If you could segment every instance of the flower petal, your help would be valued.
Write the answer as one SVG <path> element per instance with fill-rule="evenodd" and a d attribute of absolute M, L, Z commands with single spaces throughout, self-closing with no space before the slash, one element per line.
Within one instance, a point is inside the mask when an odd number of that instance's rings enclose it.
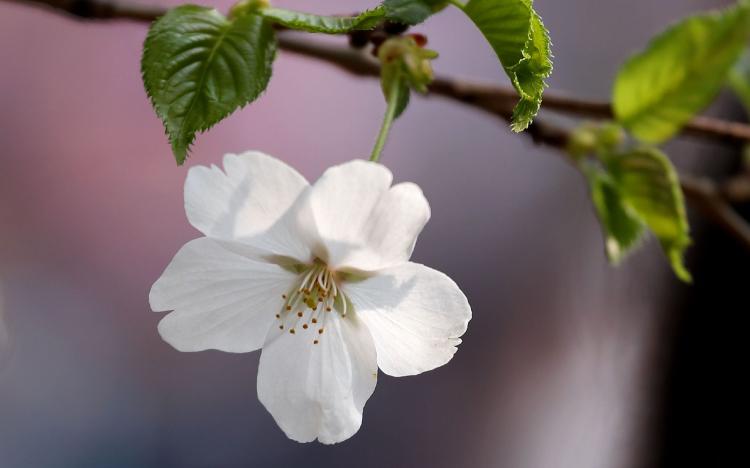
<path fill-rule="evenodd" d="M 199 351 L 207 349 L 216 349 L 229 352 L 248 352 L 260 348 L 283 302 L 281 295 L 291 289 L 297 276 L 276 265 L 257 260 L 242 244 L 231 244 L 208 238 L 200 238 L 189 242 L 179 251 L 150 291 L 149 302 L 154 311 L 174 310 L 160 321 L 158 329 L 163 339 L 180 351 Z"/>
<path fill-rule="evenodd" d="M 326 249 L 323 253 L 317 252 L 332 268 L 371 271 L 407 261 L 410 257 L 417 237 L 430 217 L 429 206 L 417 184 L 403 183 L 391 187 L 392 175 L 383 165 L 361 160 L 356 160 L 328 169 L 312 187 L 307 201 L 319 236 L 318 244 Z"/>
<path fill-rule="evenodd" d="M 465 296 L 454 282 L 445 274 L 416 263 L 406 263 L 401 265 L 382 270 L 375 275 L 359 282 L 345 283 L 344 290 L 354 305 L 356 314 L 367 326 L 372 335 L 377 352 L 378 365 L 384 373 L 394 376 L 415 375 L 443 365 L 451 359 L 471 317 L 471 309 Z"/>
<path fill-rule="evenodd" d="M 247 152 L 239 155 L 227 154 L 223 160 L 224 171 L 217 167 L 194 166 L 189 170 L 185 185 L 185 209 L 190 223 L 208 237 L 229 240 L 251 236 L 267 229 L 281 217 L 308 185 L 307 181 L 295 170 L 280 160 L 259 152 Z"/>
<path fill-rule="evenodd" d="M 259 399 L 288 437 L 299 442 L 309 442 L 316 439 L 325 444 L 337 443 L 347 439 L 357 432 L 361 424 L 364 405 L 374 390 L 377 380 L 377 366 L 374 344 L 367 328 L 353 316 L 342 318 L 334 311 L 325 320 L 325 333 L 319 334 L 315 328 L 304 329 L 300 326 L 294 335 L 277 329 L 271 332 L 261 354 L 257 385 Z"/>
<path fill-rule="evenodd" d="M 319 245 L 318 236 L 309 206 L 310 185 L 299 196 L 297 200 L 276 222 L 265 231 L 253 236 L 239 239 L 242 244 L 254 249 L 262 258 L 271 259 L 275 263 L 284 262 L 281 258 L 293 259 L 296 264 L 311 264 L 315 258 L 312 250 L 321 250 L 314 246 Z"/>

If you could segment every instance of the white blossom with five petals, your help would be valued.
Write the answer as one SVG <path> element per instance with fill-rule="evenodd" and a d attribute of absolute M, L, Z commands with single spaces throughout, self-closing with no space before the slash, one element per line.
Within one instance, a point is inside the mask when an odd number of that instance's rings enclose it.
<path fill-rule="evenodd" d="M 390 376 L 414 375 L 441 366 L 451 359 L 472 315 L 469 303 L 456 284 L 443 273 L 409 261 L 417 237 L 430 216 L 430 208 L 419 187 L 411 182 L 392 185 L 392 173 L 380 164 L 357 160 L 330 168 L 311 186 L 299 173 L 279 160 L 258 152 L 224 156 L 224 168 L 191 167 L 185 185 L 185 206 L 189 222 L 205 235 L 184 245 L 149 292 L 153 311 L 172 311 L 160 321 L 158 329 L 164 340 L 180 351 L 215 349 L 230 352 L 249 352 L 262 348 L 257 381 L 258 397 L 288 437 L 299 442 L 337 443 L 351 437 L 360 428 L 364 405 L 376 386 L 378 368 Z"/>

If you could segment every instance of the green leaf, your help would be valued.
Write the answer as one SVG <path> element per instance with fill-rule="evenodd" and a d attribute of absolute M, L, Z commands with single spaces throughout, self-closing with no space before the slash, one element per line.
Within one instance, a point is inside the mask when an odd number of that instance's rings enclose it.
<path fill-rule="evenodd" d="M 644 224 L 638 217 L 634 216 L 624 202 L 617 187 L 608 174 L 600 169 L 592 169 L 586 171 L 593 203 L 605 236 L 605 246 L 608 257 L 613 264 L 618 265 L 631 250 L 637 247 L 644 234 Z"/>
<path fill-rule="evenodd" d="M 401 63 L 397 63 L 384 65 L 381 69 L 381 89 L 387 102 L 389 95 L 389 91 L 391 88 L 394 80 L 399 80 L 399 85 L 398 100 L 394 116 L 395 119 L 401 116 L 408 106 L 410 99 L 410 88 L 408 82 L 409 81 L 405 78 Z"/>
<path fill-rule="evenodd" d="M 443 8 L 449 2 L 446 0 L 384 0 L 382 5 L 385 9 L 387 19 L 391 21 L 398 22 L 410 25 L 415 25 L 424 21 L 430 16 Z"/>
<path fill-rule="evenodd" d="M 276 48 L 275 36 L 270 23 L 257 14 L 242 14 L 230 21 L 214 9 L 191 5 L 184 5 L 171 10 L 152 25 L 145 42 L 141 66 L 145 88 L 158 115 L 164 123 L 178 165 L 183 163 L 197 132 L 205 131 L 237 109 L 256 99 L 265 90 L 271 75 L 271 68 Z"/>
<path fill-rule="evenodd" d="M 598 123 L 590 122 L 585 122 L 572 131 L 569 137 L 565 151 L 577 161 L 581 161 L 586 156 L 598 154 L 600 159 L 605 159 L 607 155 L 614 153 L 625 141 L 626 135 L 623 129 L 618 124 L 611 122 Z"/>
<path fill-rule="evenodd" d="M 550 76 L 552 69 L 550 37 L 538 14 L 534 11 L 531 0 L 470 0 L 463 9 L 489 42 L 519 95 L 520 99 L 513 112 L 511 128 L 518 133 L 529 126 L 540 108 L 543 92 L 546 87 L 545 79 Z"/>
<path fill-rule="evenodd" d="M 408 106 L 410 99 L 410 95 L 411 93 L 408 84 L 404 81 L 401 86 L 398 96 L 398 102 L 395 113 L 394 120 L 401 116 Z"/>
<path fill-rule="evenodd" d="M 613 103 L 616 118 L 640 140 L 652 143 L 662 142 L 673 136 L 688 121 L 711 102 L 724 84 L 731 66 L 735 63 L 750 38 L 750 3 L 743 1 L 736 6 L 717 12 L 693 16 L 679 22 L 652 40 L 645 50 L 630 58 L 621 68 L 614 84 Z"/>
<path fill-rule="evenodd" d="M 640 219 L 659 240 L 663 250 L 667 256 L 676 275 L 685 282 L 691 281 L 691 276 L 685 267 L 683 261 L 684 252 L 691 242 L 684 201 L 677 174 L 669 159 L 658 149 L 649 147 L 635 149 L 608 159 L 606 166 L 621 197 L 630 214 Z"/>
<path fill-rule="evenodd" d="M 730 71 L 728 78 L 728 82 L 730 87 L 739 98 L 745 109 L 746 113 L 750 114 L 750 51 L 746 50 L 735 64 Z"/>
<path fill-rule="evenodd" d="M 333 34 L 343 34 L 353 30 L 366 30 L 374 28 L 385 17 L 386 9 L 381 6 L 364 12 L 357 16 L 352 17 L 336 16 L 323 16 L 275 8 L 264 8 L 259 10 L 262 15 L 273 22 L 284 26 L 293 29 L 311 32 Z"/>

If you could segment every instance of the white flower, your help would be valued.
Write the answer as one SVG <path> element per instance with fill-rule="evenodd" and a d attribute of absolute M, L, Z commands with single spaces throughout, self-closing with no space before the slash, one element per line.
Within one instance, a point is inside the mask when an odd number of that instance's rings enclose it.
<path fill-rule="evenodd" d="M 414 375 L 441 366 L 451 359 L 472 315 L 469 304 L 457 285 L 443 273 L 409 261 L 417 236 L 430 216 L 429 206 L 418 186 L 409 182 L 391 186 L 392 173 L 380 164 L 357 160 L 328 169 L 313 186 L 283 162 L 258 152 L 225 156 L 224 171 L 216 167 L 195 167 L 190 170 L 185 185 L 185 204 L 189 222 L 206 236 L 186 243 L 151 289 L 150 302 L 153 311 L 173 311 L 158 324 L 161 337 L 181 352 L 215 349 L 231 352 L 249 352 L 262 348 L 257 383 L 259 398 L 288 437 L 300 442 L 336 443 L 351 437 L 361 426 L 363 407 L 376 386 L 378 368 L 392 376 Z"/>

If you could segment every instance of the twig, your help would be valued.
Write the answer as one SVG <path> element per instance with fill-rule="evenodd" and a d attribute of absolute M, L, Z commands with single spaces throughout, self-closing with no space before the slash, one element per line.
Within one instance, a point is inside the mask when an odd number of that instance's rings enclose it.
<path fill-rule="evenodd" d="M 750 248 L 750 226 L 729 204 L 713 182 L 704 178 L 696 178 L 681 174 L 680 179 L 683 192 L 692 205 L 745 245 Z"/>
<path fill-rule="evenodd" d="M 728 201 L 747 201 L 750 197 L 750 180 L 740 175 L 721 188 L 708 179 L 698 179 L 682 175 L 681 180 L 682 188 L 688 200 L 743 244 L 746 248 L 750 249 L 750 226 L 733 210 Z M 518 95 L 513 89 L 452 79 L 438 76 L 430 87 L 430 94 L 444 96 L 508 120 Z M 32 4 L 49 7 L 89 20 L 117 20 L 152 21 L 165 13 L 166 9 L 162 7 L 123 3 L 101 0 L 3 0 L 17 3 Z M 282 49 L 328 62 L 350 73 L 360 76 L 379 76 L 379 66 L 374 60 L 360 51 L 301 39 L 289 31 L 279 31 L 279 44 Z M 702 116 L 695 118 L 683 128 L 683 134 L 719 141 L 750 141 L 750 126 L 743 124 Z M 613 118 L 612 109 L 609 103 L 586 100 L 548 92 L 544 96 L 543 109 L 572 115 L 603 119 Z M 568 130 L 548 123 L 538 117 L 526 132 L 534 141 L 563 151 L 571 134 Z"/>
<path fill-rule="evenodd" d="M 167 8 L 160 6 L 102 0 L 3 0 L 5 1 L 24 4 L 35 4 L 40 6 L 53 8 L 83 19 L 115 20 L 152 21 L 167 12 Z"/>
<path fill-rule="evenodd" d="M 741 203 L 750 201 L 750 173 L 742 173 L 731 178 L 723 183 L 720 188 L 721 193 L 724 198 L 732 202 Z"/>

